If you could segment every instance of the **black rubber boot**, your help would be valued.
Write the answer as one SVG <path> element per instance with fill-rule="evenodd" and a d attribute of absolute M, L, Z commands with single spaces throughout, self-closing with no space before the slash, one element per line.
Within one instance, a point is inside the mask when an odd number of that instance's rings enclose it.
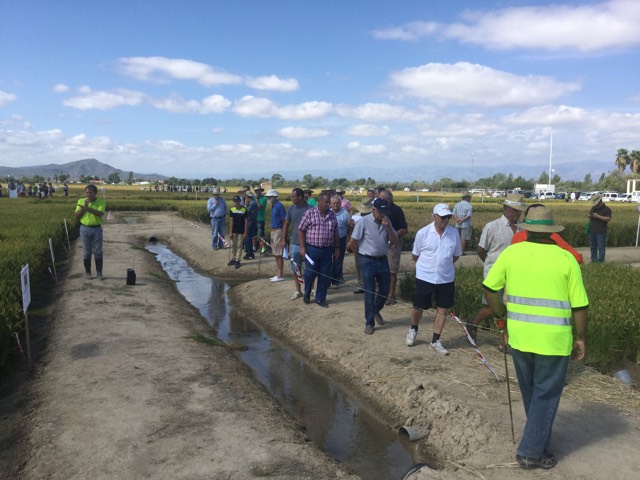
<path fill-rule="evenodd" d="M 97 259 L 96 257 L 95 261 L 97 276 L 98 278 L 102 279 L 103 277 L 102 273 L 103 267 L 103 260 L 101 259 Z"/>
<path fill-rule="evenodd" d="M 91 277 L 91 259 L 83 259 L 84 266 L 85 270 L 85 275 L 89 277 L 90 275 Z"/>

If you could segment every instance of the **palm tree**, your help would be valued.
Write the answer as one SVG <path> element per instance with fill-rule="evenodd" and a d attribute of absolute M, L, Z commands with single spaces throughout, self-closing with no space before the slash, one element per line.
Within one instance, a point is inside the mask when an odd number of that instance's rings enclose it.
<path fill-rule="evenodd" d="M 638 150 L 632 150 L 629 156 L 630 156 L 631 169 L 632 173 L 640 173 L 640 151 Z"/>
<path fill-rule="evenodd" d="M 624 171 L 630 162 L 629 152 L 625 149 L 621 148 L 617 150 L 617 154 L 615 162 L 618 169 L 620 173 L 624 173 Z"/>

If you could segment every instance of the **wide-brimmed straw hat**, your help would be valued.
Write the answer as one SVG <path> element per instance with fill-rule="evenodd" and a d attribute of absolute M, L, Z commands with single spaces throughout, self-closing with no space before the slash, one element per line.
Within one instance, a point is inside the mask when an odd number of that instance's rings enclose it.
<path fill-rule="evenodd" d="M 595 206 L 599 204 L 602 200 L 602 195 L 598 194 L 595 194 L 591 196 L 589 200 L 590 200 L 591 206 Z"/>
<path fill-rule="evenodd" d="M 552 211 L 548 208 L 544 206 L 536 206 L 529 209 L 523 222 L 518 223 L 517 226 L 522 229 L 532 232 L 549 233 L 553 233 L 562 231 L 566 228 L 564 226 L 555 224 Z"/>
<path fill-rule="evenodd" d="M 359 212 L 364 214 L 371 213 L 372 209 L 371 202 L 367 203 L 364 203 L 357 206 L 356 208 L 358 211 Z"/>
<path fill-rule="evenodd" d="M 521 211 L 526 210 L 527 206 L 523 201 L 523 196 L 519 194 L 507 194 L 502 204 L 503 206 L 507 206 L 516 210 Z"/>

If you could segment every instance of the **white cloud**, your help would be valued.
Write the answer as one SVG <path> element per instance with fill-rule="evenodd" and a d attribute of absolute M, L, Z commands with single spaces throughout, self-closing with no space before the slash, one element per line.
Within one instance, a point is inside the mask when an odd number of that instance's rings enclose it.
<path fill-rule="evenodd" d="M 457 40 L 463 43 L 473 43 L 489 49 L 501 50 L 524 49 L 541 49 L 553 51 L 569 49 L 585 53 L 618 48 L 626 48 L 640 45 L 640 36 L 637 32 L 637 27 L 640 22 L 640 2 L 633 0 L 612 0 L 590 5 L 566 5 L 556 4 L 527 7 L 514 7 L 482 11 L 478 10 L 468 11 L 463 14 L 461 22 L 449 24 L 439 24 L 432 22 L 411 22 L 403 25 L 375 31 L 374 38 L 413 41 L 426 36 L 436 36 Z"/>
<path fill-rule="evenodd" d="M 59 83 L 59 84 L 54 85 L 53 90 L 56 93 L 64 93 L 68 91 L 69 91 L 69 87 L 67 85 Z"/>
<path fill-rule="evenodd" d="M 358 106 L 342 105 L 338 105 L 335 109 L 338 114 L 347 118 L 355 118 L 362 121 L 375 122 L 404 121 L 408 122 L 426 120 L 434 117 L 436 110 L 432 107 L 420 107 L 415 111 L 411 111 L 400 105 L 393 105 L 385 103 L 366 103 Z"/>
<path fill-rule="evenodd" d="M 296 120 L 315 119 L 323 117 L 329 114 L 333 109 L 332 103 L 317 101 L 310 101 L 299 104 L 286 106 L 279 108 L 276 113 L 277 117 L 286 120 Z"/>
<path fill-rule="evenodd" d="M 244 117 L 257 117 L 266 118 L 273 117 L 285 120 L 293 120 L 316 119 L 325 116 L 331 112 L 333 107 L 330 103 L 314 101 L 280 107 L 269 99 L 250 96 L 245 96 L 236 102 L 233 111 L 237 114 Z"/>
<path fill-rule="evenodd" d="M 17 96 L 14 94 L 2 91 L 0 91 L 0 107 L 2 107 L 13 101 L 17 100 Z"/>
<path fill-rule="evenodd" d="M 274 104 L 271 100 L 264 98 L 260 98 L 248 95 L 236 101 L 233 110 L 235 113 L 243 117 L 256 117 L 267 118 L 273 116 L 276 108 Z"/>
<path fill-rule="evenodd" d="M 97 110 L 106 110 L 122 106 L 135 106 L 141 104 L 144 98 L 144 93 L 123 89 L 117 89 L 112 92 L 100 91 L 92 91 L 87 85 L 79 88 L 80 95 L 64 100 L 63 105 L 81 110 L 99 109 Z"/>
<path fill-rule="evenodd" d="M 220 113 L 225 111 L 231 104 L 229 100 L 219 95 L 212 95 L 203 99 L 202 101 L 192 100 L 186 100 L 176 94 L 170 97 L 161 99 L 150 99 L 149 102 L 156 108 L 166 110 L 172 113 L 182 114 L 191 113 L 205 114 L 214 113 Z"/>
<path fill-rule="evenodd" d="M 536 125 L 551 126 L 573 124 L 578 124 L 583 122 L 591 115 L 584 109 L 562 105 L 558 106 L 549 105 L 545 105 L 531 108 L 525 111 L 505 116 L 503 119 L 503 123 L 514 125 Z"/>
<path fill-rule="evenodd" d="M 281 78 L 275 75 L 269 75 L 253 77 L 245 77 L 218 69 L 206 64 L 186 59 L 177 59 L 155 56 L 153 57 L 123 57 L 118 59 L 118 69 L 123 74 L 140 80 L 161 83 L 165 83 L 171 80 L 192 80 L 206 87 L 222 85 L 235 85 L 244 83 L 248 87 L 258 90 L 266 90 L 286 92 L 296 91 L 299 87 L 298 81 L 293 78 Z"/>
<path fill-rule="evenodd" d="M 165 82 L 169 79 L 186 80 L 193 80 L 204 86 L 238 84 L 242 82 L 242 77 L 215 69 L 208 65 L 190 60 L 184 59 L 176 59 L 157 56 L 153 57 L 125 57 L 118 59 L 120 70 L 123 74 L 141 80 L 159 82 Z"/>
<path fill-rule="evenodd" d="M 346 129 L 346 133 L 350 135 L 357 136 L 363 136 L 367 137 L 374 136 L 384 136 L 389 134 L 390 129 L 386 126 L 380 126 L 368 124 L 360 124 L 351 126 Z"/>
<path fill-rule="evenodd" d="M 347 145 L 348 150 L 357 151 L 361 153 L 370 154 L 379 154 L 387 152 L 387 146 L 379 144 L 375 145 L 365 145 L 359 142 L 349 142 Z"/>
<path fill-rule="evenodd" d="M 529 75 L 519 76 L 480 65 L 463 62 L 453 64 L 430 63 L 419 67 L 411 67 L 391 74 L 390 82 L 406 95 L 430 100 L 437 104 L 479 105 L 485 107 L 523 107 L 551 101 L 580 88 L 577 83 L 560 83 L 549 77 Z"/>
<path fill-rule="evenodd" d="M 314 129 L 298 127 L 285 127 L 279 130 L 279 134 L 285 137 L 294 139 L 299 138 L 316 138 L 329 136 L 330 132 L 324 129 Z"/>
<path fill-rule="evenodd" d="M 296 91 L 299 87 L 298 81 L 292 78 L 286 79 L 281 79 L 273 74 L 269 76 L 264 76 L 252 78 L 247 78 L 245 82 L 246 85 L 257 90 L 269 90 L 287 92 Z"/>

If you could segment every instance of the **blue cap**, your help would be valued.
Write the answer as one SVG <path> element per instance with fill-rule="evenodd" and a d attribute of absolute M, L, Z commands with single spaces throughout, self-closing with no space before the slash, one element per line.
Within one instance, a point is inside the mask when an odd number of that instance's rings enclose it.
<path fill-rule="evenodd" d="M 237 195 L 233 197 L 233 201 L 236 202 L 240 202 L 241 200 L 240 196 L 237 196 Z"/>
<path fill-rule="evenodd" d="M 384 199 L 380 198 L 375 198 L 373 201 L 371 206 L 377 210 L 381 213 L 385 215 L 389 215 L 390 211 L 390 209 L 388 201 Z"/>

